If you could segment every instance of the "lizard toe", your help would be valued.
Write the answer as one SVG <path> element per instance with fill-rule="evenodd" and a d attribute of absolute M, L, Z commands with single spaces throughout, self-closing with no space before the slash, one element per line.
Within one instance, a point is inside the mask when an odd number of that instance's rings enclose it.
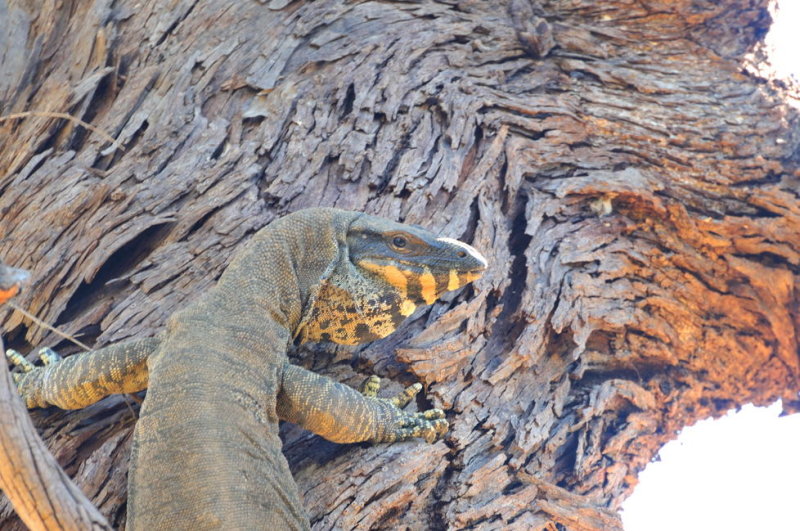
<path fill-rule="evenodd" d="M 381 379 L 376 375 L 372 375 L 365 379 L 359 387 L 359 392 L 363 395 L 367 397 L 376 398 L 380 389 L 380 385 Z"/>
<path fill-rule="evenodd" d="M 17 351 L 12 349 L 6 349 L 6 356 L 11 363 L 25 373 L 33 371 L 36 367 Z"/>
<path fill-rule="evenodd" d="M 39 349 L 39 356 L 45 366 L 46 365 L 57 363 L 63 359 L 61 356 L 51 349 L 46 347 Z"/>
<path fill-rule="evenodd" d="M 445 414 L 443 410 L 436 408 L 427 410 L 418 414 L 424 419 L 429 420 L 441 419 L 445 418 Z"/>
<path fill-rule="evenodd" d="M 449 423 L 444 418 L 436 418 L 429 420 L 424 416 L 433 409 L 425 412 L 406 417 L 402 421 L 400 427 L 396 429 L 394 433 L 396 442 L 413 438 L 423 438 L 427 443 L 432 443 L 447 431 L 449 427 Z"/>
<path fill-rule="evenodd" d="M 447 421 L 443 419 L 438 419 L 431 422 L 426 422 L 419 430 L 419 434 L 415 435 L 424 439 L 427 443 L 432 444 L 444 434 L 450 426 Z"/>
<path fill-rule="evenodd" d="M 397 395 L 388 400 L 395 406 L 399 408 L 404 408 L 422 389 L 422 384 L 418 382 L 408 387 L 403 391 Z"/>

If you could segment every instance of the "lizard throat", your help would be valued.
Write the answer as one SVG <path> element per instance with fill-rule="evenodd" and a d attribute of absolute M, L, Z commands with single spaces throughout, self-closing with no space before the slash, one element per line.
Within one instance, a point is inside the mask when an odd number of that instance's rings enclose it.
<path fill-rule="evenodd" d="M 340 344 L 355 345 L 383 338 L 391 333 L 417 308 L 411 301 L 401 299 L 394 294 L 378 293 L 353 287 L 344 289 L 326 281 L 321 286 L 317 301 L 314 305 L 299 335 L 302 342 L 328 341 Z"/>

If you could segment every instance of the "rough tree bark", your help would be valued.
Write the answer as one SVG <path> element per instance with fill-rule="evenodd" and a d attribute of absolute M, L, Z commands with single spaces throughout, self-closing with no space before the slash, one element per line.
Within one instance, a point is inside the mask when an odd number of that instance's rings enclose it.
<path fill-rule="evenodd" d="M 0 115 L 30 110 L 68 112 L 117 136 L 124 152 L 64 120 L 37 117 L 0 125 L 0 254 L 8 263 L 31 270 L 38 289 L 19 298 L 33 313 L 96 345 L 156 333 L 170 314 L 207 288 L 253 231 L 286 212 L 316 204 L 358 209 L 433 228 L 470 242 L 491 258 L 491 271 L 471 288 L 420 313 L 396 335 L 356 350 L 317 346 L 295 353 L 295 360 L 352 385 L 373 371 L 391 382 L 387 393 L 420 379 L 434 405 L 446 410 L 453 427 L 445 442 L 340 447 L 285 425 L 285 449 L 316 529 L 463 528 L 594 529 L 618 525 L 615 511 L 636 483 L 636 475 L 681 427 L 748 402 L 764 405 L 782 397 L 787 412 L 797 407 L 800 252 L 800 156 L 797 112 L 784 103 L 787 90 L 742 66 L 768 29 L 767 0 L 466 2 L 249 1 L 235 4 L 183 0 L 138 2 L 0 0 Z M 134 415 L 122 397 L 114 397 L 79 412 L 37 411 L 32 415 L 58 460 L 115 526 L 125 524 L 126 473 Z M 75 350 L 14 313 L 3 322 L 7 343 L 21 350 L 44 344 Z M 0 519 L 3 530 L 20 527 L 6 504 Z"/>

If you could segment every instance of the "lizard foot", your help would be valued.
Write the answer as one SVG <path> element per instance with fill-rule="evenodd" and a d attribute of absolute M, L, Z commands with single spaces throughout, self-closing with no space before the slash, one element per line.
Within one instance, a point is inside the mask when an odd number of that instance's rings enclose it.
<path fill-rule="evenodd" d="M 23 373 L 27 373 L 36 370 L 36 366 L 27 360 L 24 356 L 14 349 L 7 349 L 5 353 L 8 359 L 12 365 L 19 368 Z M 59 362 L 64 358 L 48 347 L 44 347 L 39 350 L 39 356 L 45 366 L 47 365 Z"/>
<path fill-rule="evenodd" d="M 407 413 L 401 410 L 422 390 L 422 384 L 416 382 L 394 397 L 385 400 L 390 406 L 395 414 L 394 425 L 385 436 L 383 442 L 396 442 L 414 438 L 423 438 L 429 443 L 433 443 L 449 430 L 449 424 L 445 418 L 445 413 L 440 409 L 436 408 L 416 413 Z"/>
<path fill-rule="evenodd" d="M 23 398 L 27 398 L 27 392 L 23 383 L 28 375 L 33 372 L 45 370 L 40 366 L 38 367 L 29 361 L 20 353 L 13 349 L 7 349 L 5 353 L 7 358 L 12 366 L 19 370 L 12 372 L 12 377 L 20 392 L 23 396 Z M 45 366 L 57 363 L 63 359 L 60 355 L 48 347 L 44 347 L 39 350 L 39 356 Z"/>
<path fill-rule="evenodd" d="M 422 438 L 429 443 L 433 443 L 445 433 L 449 429 L 449 425 L 446 419 L 444 419 L 444 411 L 437 409 L 432 409 L 419 413 L 407 414 L 403 414 L 391 432 L 387 436 L 385 442 L 397 442 L 413 438 Z"/>

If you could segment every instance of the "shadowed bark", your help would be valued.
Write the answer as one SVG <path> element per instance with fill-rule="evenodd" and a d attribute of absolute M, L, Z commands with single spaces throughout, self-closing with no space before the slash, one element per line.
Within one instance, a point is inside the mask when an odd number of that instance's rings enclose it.
<path fill-rule="evenodd" d="M 309 2 L 282 0 L 228 4 L 182 0 L 139 2 L 0 2 L 0 113 L 65 111 L 115 136 L 124 151 L 66 120 L 35 117 L 0 124 L 0 254 L 10 264 L 31 270 L 37 287 L 16 299 L 31 312 L 96 346 L 158 332 L 169 315 L 210 287 L 238 248 L 259 228 L 286 212 L 317 204 L 355 209 L 419 224 L 473 244 L 491 260 L 490 271 L 471 287 L 419 313 L 396 334 L 360 349 L 311 345 L 293 354 L 296 361 L 353 386 L 373 371 L 385 379 L 387 396 L 414 381 L 424 382 L 431 406 L 446 409 L 452 428 L 445 440 L 432 445 L 416 442 L 387 446 L 335 445 L 285 425 L 285 448 L 315 529 L 426 528 L 610 529 L 619 525 L 616 510 L 636 483 L 636 475 L 681 427 L 748 402 L 764 405 L 781 398 L 787 411 L 797 409 L 800 257 L 800 142 L 797 112 L 784 103 L 789 90 L 743 66 L 769 27 L 766 0 L 703 1 Z M 34 420 L 59 462 L 115 526 L 124 524 L 127 464 L 134 418 L 122 397 L 112 397 L 79 412 L 34 411 Z M 3 322 L 7 344 L 25 352 L 41 344 L 75 350 L 15 313 Z M 7 504 L 0 515 L 2 529 L 20 527 Z"/>

